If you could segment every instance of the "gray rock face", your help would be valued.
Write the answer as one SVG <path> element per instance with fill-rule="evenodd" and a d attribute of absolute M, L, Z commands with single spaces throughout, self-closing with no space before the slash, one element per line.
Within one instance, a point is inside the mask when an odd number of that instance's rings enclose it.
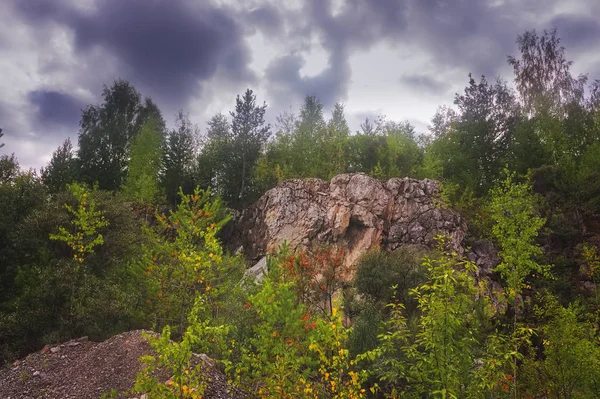
<path fill-rule="evenodd" d="M 457 212 L 437 206 L 440 187 L 438 182 L 426 179 L 394 178 L 384 182 L 363 174 L 343 174 L 335 177 L 329 182 L 318 179 L 297 179 L 286 181 L 265 193 L 254 205 L 245 210 L 237 222 L 230 245 L 234 248 L 242 247 L 247 259 L 255 262 L 287 241 L 293 250 L 322 245 L 337 245 L 347 250 L 346 263 L 352 264 L 369 249 L 379 247 L 391 251 L 405 244 L 435 245 L 434 237 L 439 234 L 449 235 L 452 248 L 460 253 L 464 252 L 461 246 L 467 228 L 465 223 Z"/>
<path fill-rule="evenodd" d="M 258 283 L 261 282 L 268 273 L 267 257 L 263 257 L 253 266 L 247 269 L 244 274 L 245 277 L 252 278 Z"/>

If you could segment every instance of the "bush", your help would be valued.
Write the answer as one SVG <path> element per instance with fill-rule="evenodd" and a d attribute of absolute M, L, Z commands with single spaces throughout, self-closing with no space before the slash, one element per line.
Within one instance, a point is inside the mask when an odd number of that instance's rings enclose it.
<path fill-rule="evenodd" d="M 361 258 L 357 266 L 354 284 L 359 295 L 367 297 L 375 303 L 384 305 L 391 302 L 394 297 L 405 306 L 408 313 L 412 315 L 416 307 L 416 300 L 409 294 L 410 290 L 418 286 L 425 281 L 425 271 L 419 262 L 425 253 L 423 249 L 416 247 L 402 247 L 391 253 L 380 251 L 370 252 Z"/>

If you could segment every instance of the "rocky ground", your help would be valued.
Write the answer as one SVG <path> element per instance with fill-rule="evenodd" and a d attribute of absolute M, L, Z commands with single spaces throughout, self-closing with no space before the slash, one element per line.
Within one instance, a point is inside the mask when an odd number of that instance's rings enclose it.
<path fill-rule="evenodd" d="M 131 393 L 137 374 L 144 366 L 139 360 L 140 356 L 152 354 L 152 349 L 140 331 L 132 331 L 117 335 L 103 342 L 92 342 L 85 337 L 59 345 L 47 346 L 41 350 L 0 370 L 0 399 L 99 399 L 105 392 L 109 398 L 111 390 L 118 390 L 120 398 L 147 398 L 143 393 Z M 213 366 L 206 370 L 211 382 L 204 398 L 239 398 L 244 396 L 240 393 L 231 391 L 228 386 L 226 377 Z M 170 376 L 164 374 L 159 377 L 166 381 Z"/>

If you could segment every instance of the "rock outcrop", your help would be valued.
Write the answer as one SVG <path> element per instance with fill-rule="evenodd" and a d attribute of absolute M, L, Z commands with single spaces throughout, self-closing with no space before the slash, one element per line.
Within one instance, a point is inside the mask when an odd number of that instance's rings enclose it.
<path fill-rule="evenodd" d="M 249 261 L 257 261 L 286 241 L 293 250 L 321 245 L 339 245 L 347 251 L 346 262 L 350 265 L 371 248 L 378 247 L 391 251 L 405 244 L 418 244 L 434 247 L 434 237 L 439 234 L 449 235 L 452 248 L 459 252 L 464 252 L 461 245 L 467 229 L 466 224 L 459 214 L 441 206 L 439 201 L 440 187 L 438 182 L 426 179 L 394 178 L 384 182 L 363 174 L 339 174 L 329 182 L 318 179 L 296 179 L 286 181 L 265 193 L 255 204 L 245 210 L 237 222 L 230 245 L 234 248 L 241 248 Z"/>

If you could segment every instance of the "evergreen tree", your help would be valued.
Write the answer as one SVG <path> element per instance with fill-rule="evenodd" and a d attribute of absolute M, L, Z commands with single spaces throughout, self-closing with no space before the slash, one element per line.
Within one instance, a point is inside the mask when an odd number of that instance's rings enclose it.
<path fill-rule="evenodd" d="M 324 169 L 322 154 L 323 146 L 326 134 L 326 124 L 323 114 L 323 106 L 319 99 L 315 96 L 307 96 L 304 101 L 292 140 L 290 147 L 289 160 L 290 169 L 294 171 L 295 177 L 328 177 L 322 173 L 327 169 Z"/>
<path fill-rule="evenodd" d="M 164 171 L 162 175 L 162 183 L 166 193 L 169 204 L 176 205 L 178 198 L 178 192 L 180 186 L 185 194 L 189 194 L 193 188 L 194 182 L 193 172 L 195 159 L 196 141 L 198 135 L 197 128 L 191 124 L 187 116 L 181 110 L 177 116 L 175 129 L 171 131 L 167 138 L 166 146 L 164 154 Z"/>
<path fill-rule="evenodd" d="M 227 117 L 221 113 L 217 113 L 207 122 L 208 128 L 202 144 L 202 148 L 197 161 L 195 176 L 198 185 L 205 188 L 210 186 L 215 187 L 223 194 L 223 182 L 227 181 L 227 177 L 230 172 L 228 168 L 235 167 L 235 163 L 228 163 L 226 159 L 230 156 L 233 149 L 232 144 L 231 128 Z"/>
<path fill-rule="evenodd" d="M 158 180 L 161 168 L 163 140 L 164 139 L 154 119 L 150 119 L 143 125 L 141 130 L 136 136 L 133 141 L 131 152 L 131 158 L 129 166 L 129 172 L 123 190 L 125 197 L 130 200 L 143 204 L 153 204 L 158 202 L 161 191 Z"/>
<path fill-rule="evenodd" d="M 265 102 L 262 106 L 256 105 L 256 96 L 249 88 L 241 99 L 238 94 L 235 110 L 230 113 L 232 118 L 231 123 L 233 154 L 240 169 L 238 178 L 230 183 L 237 183 L 239 188 L 230 187 L 229 195 L 232 200 L 233 194 L 237 192 L 237 202 L 240 204 L 247 204 L 248 200 L 253 197 L 251 182 L 253 170 L 257 163 L 260 154 L 271 133 L 269 124 L 265 125 L 264 116 L 267 107 Z"/>
<path fill-rule="evenodd" d="M 331 118 L 328 122 L 328 126 L 329 130 L 332 134 L 337 135 L 344 137 L 349 135 L 350 131 L 348 124 L 345 117 L 344 110 L 344 105 L 338 102 L 334 106 Z"/>
<path fill-rule="evenodd" d="M 214 140 L 227 141 L 232 139 L 232 134 L 231 127 L 227 118 L 227 116 L 221 113 L 216 113 L 207 123 L 208 127 L 207 132 L 207 140 Z"/>
<path fill-rule="evenodd" d="M 514 133 L 516 122 L 519 116 L 515 96 L 503 81 L 499 79 L 493 84 L 488 83 L 483 75 L 478 83 L 469 74 L 469 85 L 465 88 L 464 95 L 456 95 L 455 101 L 460 113 L 456 125 L 456 129 L 460 136 L 459 141 L 459 149 L 469 159 L 470 171 L 475 185 L 470 188 L 480 194 L 484 194 L 499 174 L 505 161 L 507 150 Z"/>
<path fill-rule="evenodd" d="M 67 184 L 71 183 L 75 180 L 77 175 L 76 162 L 70 138 L 67 138 L 54 152 L 48 166 L 41 171 L 41 177 L 43 182 L 51 193 L 55 193 L 64 189 Z"/>

